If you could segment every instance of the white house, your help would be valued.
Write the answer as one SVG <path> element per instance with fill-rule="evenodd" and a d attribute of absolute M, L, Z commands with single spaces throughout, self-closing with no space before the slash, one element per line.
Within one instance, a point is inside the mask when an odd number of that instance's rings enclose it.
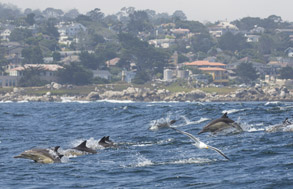
<path fill-rule="evenodd" d="M 134 78 L 136 74 L 136 72 L 131 71 L 127 71 L 123 70 L 121 74 L 122 78 L 122 81 L 124 81 L 128 83 L 131 83 L 132 79 L 134 79 Z"/>
<path fill-rule="evenodd" d="M 79 23 L 73 23 L 65 27 L 66 34 L 65 32 L 65 34 L 70 37 L 76 37 L 78 33 L 85 31 L 86 31 L 86 27 Z"/>
<path fill-rule="evenodd" d="M 111 77 L 112 76 L 110 72 L 106 70 L 100 70 L 96 69 L 98 70 L 92 70 L 93 74 L 93 78 L 99 77 L 105 79 L 109 80 Z"/>
<path fill-rule="evenodd" d="M 259 42 L 259 40 L 260 36 L 258 35 L 245 35 L 247 43 L 248 41 L 248 43 L 255 42 L 253 43 Z"/>
<path fill-rule="evenodd" d="M 5 31 L 2 31 L 0 35 L 2 40 L 5 41 L 9 41 L 10 33 L 11 35 L 11 30 L 7 29 L 3 30 Z"/>

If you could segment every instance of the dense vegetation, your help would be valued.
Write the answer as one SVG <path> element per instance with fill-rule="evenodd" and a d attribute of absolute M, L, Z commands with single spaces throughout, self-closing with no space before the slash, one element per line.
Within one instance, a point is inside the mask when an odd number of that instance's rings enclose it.
<path fill-rule="evenodd" d="M 272 15 L 267 18 L 247 17 L 230 22 L 238 27 L 239 32 L 228 31 L 218 38 L 212 37 L 209 32 L 209 27 L 217 26 L 218 22 L 204 24 L 197 21 L 189 21 L 182 11 L 178 10 L 171 15 L 164 13 L 157 13 L 153 10 L 136 10 L 132 7 L 122 8 L 120 12 L 112 15 L 105 15 L 98 7 L 85 14 L 81 14 L 75 9 L 65 12 L 59 9 L 49 8 L 42 11 L 38 10 L 26 9 L 22 12 L 15 6 L 0 4 L 0 23 L 14 26 L 9 41 L 22 43 L 25 47 L 21 53 L 24 59 L 22 63 L 43 63 L 43 57 L 53 56 L 55 63 L 59 63 L 61 58 L 59 53 L 60 49 L 81 51 L 79 62 L 75 62 L 70 65 L 64 65 L 65 69 L 61 70 L 59 74 L 62 83 L 70 83 L 79 85 L 88 84 L 94 82 L 90 69 L 110 69 L 104 65 L 106 61 L 117 57 L 121 59 L 116 66 L 118 70 L 129 69 L 131 63 L 136 63 L 137 73 L 134 82 L 140 84 L 157 77 L 162 77 L 164 67 L 169 65 L 171 55 L 176 51 L 178 55 L 178 62 L 201 60 L 208 57 L 214 57 L 216 61 L 228 64 L 245 57 L 253 61 L 265 64 L 274 57 L 285 56 L 285 50 L 293 45 L 293 41 L 289 39 L 289 34 L 277 32 L 275 29 L 292 28 L 292 23 L 284 22 L 280 16 Z M 61 22 L 71 22 L 83 24 L 87 29 L 76 36 L 78 42 L 73 42 L 68 46 L 58 44 L 59 35 L 56 25 Z M 250 82 L 256 79 L 257 75 L 253 67 L 249 64 L 238 66 L 237 73 L 241 82 Z M 169 28 L 187 28 L 194 35 L 187 39 L 179 35 L 174 36 L 156 32 L 161 30 L 164 23 Z M 260 34 L 259 42 L 254 43 L 248 43 L 243 32 L 253 30 L 256 26 L 264 28 L 264 32 Z M 156 39 L 167 39 L 177 39 L 169 48 L 156 48 L 148 43 L 147 40 Z M 0 46 L 0 62 L 3 67 L 10 61 L 4 59 L 4 48 Z M 282 78 L 289 78 L 293 71 L 289 69 L 285 69 L 280 72 Z M 28 29 L 35 26 L 36 30 Z M 37 79 L 32 77 L 31 82 Z"/>

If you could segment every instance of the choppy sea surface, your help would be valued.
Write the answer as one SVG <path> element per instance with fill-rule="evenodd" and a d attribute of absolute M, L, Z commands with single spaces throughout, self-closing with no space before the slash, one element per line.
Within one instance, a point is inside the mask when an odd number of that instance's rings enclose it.
<path fill-rule="evenodd" d="M 285 102 L 240 102 L 218 103 L 175 102 L 169 103 L 159 102 L 155 103 L 105 101 L 84 103 L 78 102 L 54 103 L 0 103 L 0 180 L 1 188 L 293 188 L 293 132 L 281 132 L 271 133 L 265 132 L 265 128 L 281 123 L 287 116 L 291 121 L 293 117 L 293 103 Z M 35 148 L 46 148 L 54 146 L 61 146 L 60 152 L 78 145 L 84 140 L 88 140 L 87 146 L 97 150 L 97 154 L 74 157 L 63 157 L 61 163 L 47 164 L 36 163 L 27 159 L 17 159 L 13 157 L 28 149 Z M 245 132 L 238 134 L 223 134 L 213 135 L 209 133 L 197 134 L 210 120 L 221 117 L 225 112 L 243 128 Z M 207 149 L 197 149 L 188 137 L 168 128 L 157 129 L 154 124 L 177 119 L 174 126 L 183 131 L 189 132 L 197 137 L 202 141 L 223 151 L 232 160 L 227 160 L 214 151 Z M 104 136 L 108 136 L 119 146 L 116 148 L 104 148 L 98 145 L 98 140 Z"/>

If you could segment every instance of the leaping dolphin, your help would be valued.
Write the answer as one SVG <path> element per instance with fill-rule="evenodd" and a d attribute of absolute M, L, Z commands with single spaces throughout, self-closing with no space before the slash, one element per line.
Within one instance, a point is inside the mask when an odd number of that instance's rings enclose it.
<path fill-rule="evenodd" d="M 206 132 L 210 132 L 215 133 L 231 127 L 237 129 L 237 131 L 238 131 L 242 132 L 243 130 L 240 126 L 240 125 L 235 122 L 235 121 L 231 119 L 227 116 L 227 112 L 225 113 L 224 113 L 222 117 L 212 121 L 205 126 L 203 128 L 198 134 L 200 134 Z"/>
<path fill-rule="evenodd" d="M 46 149 L 38 148 L 27 150 L 23 152 L 19 155 L 14 157 L 15 158 L 19 158 L 30 159 L 36 162 L 41 163 L 56 163 L 61 162 L 61 158 L 64 157 L 58 151 L 58 150 L 60 147 L 61 146 L 57 146 L 53 148 L 55 149 Z"/>
<path fill-rule="evenodd" d="M 98 143 L 100 145 L 106 148 L 109 147 L 116 147 L 116 146 L 113 141 L 112 141 L 108 138 L 111 136 L 104 136 L 103 139 L 102 137 Z"/>
<path fill-rule="evenodd" d="M 271 132 L 293 132 L 293 126 L 291 122 L 290 122 L 288 118 L 287 118 L 281 123 L 283 124 L 279 124 L 271 126 L 265 129 L 267 130 L 264 131 Z"/>

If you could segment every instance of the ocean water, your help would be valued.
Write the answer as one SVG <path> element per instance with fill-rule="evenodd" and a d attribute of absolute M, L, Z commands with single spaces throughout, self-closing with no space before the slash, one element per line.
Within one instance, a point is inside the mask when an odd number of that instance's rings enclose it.
<path fill-rule="evenodd" d="M 168 103 L 160 102 L 154 103 L 121 102 L 115 101 L 100 101 L 87 103 L 77 102 L 55 103 L 0 103 L 0 188 L 293 188 L 293 132 L 268 133 L 264 131 L 267 127 L 281 123 L 287 117 L 293 120 L 293 103 L 285 102 L 253 102 L 209 103 L 176 102 Z M 13 157 L 28 149 L 35 148 L 44 148 L 61 145 L 61 152 L 77 145 L 84 140 L 88 140 L 87 146 L 97 150 L 98 154 L 62 158 L 62 163 L 46 164 L 35 163 L 27 159 L 17 159 Z M 239 134 L 222 134 L 214 135 L 207 133 L 197 135 L 203 126 L 213 119 L 221 117 L 224 112 L 228 112 L 229 117 L 239 123 L 245 131 Z M 178 120 L 173 126 L 183 131 L 189 132 L 197 137 L 202 141 L 223 151 L 232 160 L 227 160 L 214 151 L 207 149 L 197 149 L 188 137 L 168 128 L 159 129 L 154 127 L 155 123 L 167 121 L 174 119 Z M 116 148 L 104 148 L 98 145 L 98 140 L 104 136 L 108 136 L 119 146 Z"/>

